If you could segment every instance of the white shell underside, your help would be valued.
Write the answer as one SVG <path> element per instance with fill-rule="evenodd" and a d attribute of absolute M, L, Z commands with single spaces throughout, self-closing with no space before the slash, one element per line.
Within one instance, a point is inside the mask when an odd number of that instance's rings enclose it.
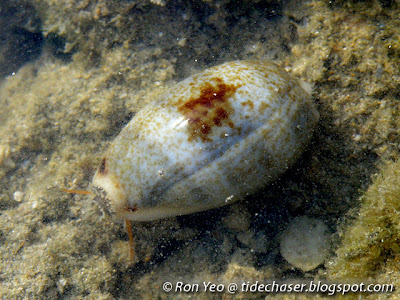
<path fill-rule="evenodd" d="M 302 89 L 298 82 L 274 64 L 266 62 L 238 61 L 214 67 L 181 82 L 159 100 L 141 110 L 119 134 L 105 155 L 106 163 L 106 171 L 96 173 L 93 182 L 94 187 L 105 192 L 106 205 L 121 218 L 139 221 L 145 221 L 192 213 L 222 206 L 244 198 L 247 194 L 251 194 L 268 184 L 281 174 L 297 159 L 308 143 L 319 116 L 311 101 L 309 94 Z M 225 96 L 224 100 L 228 106 L 222 106 L 230 115 L 214 124 L 206 135 L 199 133 L 206 122 L 200 124 L 199 130 L 193 129 L 193 111 L 188 117 L 182 109 L 190 101 L 199 99 L 210 86 L 216 89 L 215 99 L 210 96 L 212 101 L 220 101 L 219 97 Z M 228 93 L 221 93 L 221 83 L 234 88 Z M 195 113 L 198 114 L 198 106 L 194 106 Z"/>

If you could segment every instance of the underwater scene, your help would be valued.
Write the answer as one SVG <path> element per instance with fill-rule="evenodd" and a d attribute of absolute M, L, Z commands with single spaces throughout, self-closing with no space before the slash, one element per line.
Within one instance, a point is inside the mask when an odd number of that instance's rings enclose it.
<path fill-rule="evenodd" d="M 333 299 L 400 299 L 400 0 L 359 1 L 355 0 L 108 0 L 5 0 L 0 5 L 0 299 Z"/>

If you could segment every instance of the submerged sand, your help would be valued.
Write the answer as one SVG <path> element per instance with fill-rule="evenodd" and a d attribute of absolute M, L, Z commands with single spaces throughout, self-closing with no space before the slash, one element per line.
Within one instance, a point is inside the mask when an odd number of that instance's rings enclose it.
<path fill-rule="evenodd" d="M 398 284 L 399 234 L 399 176 L 400 104 L 399 36 L 398 3 L 388 1 L 364 3 L 341 1 L 332 4 L 328 1 L 250 2 L 217 1 L 184 3 L 170 1 L 67 1 L 61 4 L 48 0 L 34 0 L 30 8 L 42 20 L 41 29 L 46 40 L 39 58 L 24 65 L 0 82 L 0 258 L 0 298 L 11 299 L 82 298 L 105 299 L 187 299 L 233 299 L 264 298 L 266 293 L 166 293 L 162 287 L 164 282 L 209 282 L 226 284 L 234 281 L 301 280 L 353 281 L 366 278 L 373 282 Z M 123 224 L 105 216 L 91 195 L 67 194 L 60 189 L 88 189 L 93 175 L 107 146 L 136 112 L 147 103 L 154 100 L 176 82 L 207 67 L 230 60 L 247 58 L 274 60 L 294 75 L 313 84 L 315 100 L 322 117 L 310 147 L 295 166 L 273 185 L 239 203 L 219 209 L 182 217 L 133 225 L 136 255 L 134 261 L 129 259 L 128 240 Z M 310 272 L 302 272 L 285 261 L 279 253 L 280 234 L 294 218 L 305 215 L 321 220 L 328 226 L 333 242 L 332 252 L 325 264 Z M 274 294 L 276 298 L 310 297 L 310 294 Z M 395 299 L 399 293 L 395 292 L 381 296 Z M 17 6 L 24 1 L 11 1 L 10 5 Z M 365 294 L 367 298 L 375 299 L 376 294 Z"/>

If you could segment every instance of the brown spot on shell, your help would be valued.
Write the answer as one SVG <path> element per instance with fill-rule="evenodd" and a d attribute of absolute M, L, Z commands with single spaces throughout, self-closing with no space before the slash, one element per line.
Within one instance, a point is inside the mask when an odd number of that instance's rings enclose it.
<path fill-rule="evenodd" d="M 259 107 L 258 112 L 261 115 L 263 115 L 265 112 L 270 106 L 268 103 L 262 102 Z"/>
<path fill-rule="evenodd" d="M 138 210 L 137 206 L 135 205 L 133 206 L 124 207 L 126 208 L 124 209 L 128 212 L 134 212 Z"/>
<path fill-rule="evenodd" d="M 251 109 L 255 108 L 254 107 L 254 103 L 252 101 L 248 100 L 245 101 L 240 104 L 245 107 L 246 106 L 247 106 Z"/>
<path fill-rule="evenodd" d="M 103 158 L 100 165 L 99 169 L 99 173 L 102 175 L 106 175 L 107 174 L 106 163 L 106 158 Z"/>
<path fill-rule="evenodd" d="M 229 116 L 233 113 L 233 109 L 229 100 L 229 99 L 241 85 L 225 84 L 221 78 L 212 78 L 210 81 L 203 83 L 200 89 L 200 95 L 196 97 L 192 97 L 183 103 L 179 103 L 178 110 L 188 121 L 188 128 L 190 132 L 190 139 L 199 138 L 204 142 L 211 141 L 210 135 L 214 126 L 228 126 L 234 129 L 234 125 Z"/>

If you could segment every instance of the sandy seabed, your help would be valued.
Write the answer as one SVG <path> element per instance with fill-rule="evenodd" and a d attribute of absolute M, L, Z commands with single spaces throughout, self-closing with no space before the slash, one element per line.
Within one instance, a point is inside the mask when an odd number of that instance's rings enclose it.
<path fill-rule="evenodd" d="M 323 280 L 330 282 L 357 282 L 361 280 L 398 285 L 400 180 L 398 159 L 400 134 L 399 5 L 397 1 L 368 2 L 338 1 L 333 4 L 327 1 L 269 1 L 265 2 L 201 1 L 187 3 L 170 1 L 66 1 L 61 5 L 50 0 L 34 0 L 28 5 L 23 1 L 9 1 L 9 8 L 20 7 L 23 11 L 14 14 L 16 24 L 26 30 L 42 30 L 44 42 L 40 56 L 14 70 L 14 74 L 2 77 L 0 85 L 0 284 L 0 297 L 6 299 L 187 299 L 264 299 L 267 293 L 188 292 L 164 292 L 164 282 L 188 284 L 188 289 L 198 283 L 209 282 L 226 287 L 232 282 L 249 282 Z M 273 60 L 297 77 L 314 85 L 313 94 L 321 116 L 311 145 L 298 162 L 276 182 L 261 192 L 233 205 L 193 215 L 133 225 L 136 259 L 130 261 L 128 239 L 123 223 L 105 216 L 91 195 L 67 194 L 60 189 L 89 189 L 91 180 L 104 152 L 121 129 L 140 108 L 158 97 L 176 82 L 207 67 L 231 60 L 248 58 Z M 332 242 L 331 253 L 325 263 L 315 270 L 304 272 L 287 263 L 278 250 L 282 232 L 297 217 L 305 215 L 322 221 L 328 226 Z M 277 298 L 308 298 L 310 294 L 279 293 L 269 296 Z M 42 23 L 39 27 L 17 21 L 19 16 L 31 16 Z M 380 293 L 379 297 L 396 299 L 399 295 L 395 293 Z M 2 64 L 9 62 L 2 53 L 11 53 L 2 48 L 0 58 Z M 366 298 L 375 299 L 376 294 L 364 294 Z M 313 297 L 323 297 L 327 294 L 312 294 Z M 355 299 L 360 294 L 347 294 Z"/>

